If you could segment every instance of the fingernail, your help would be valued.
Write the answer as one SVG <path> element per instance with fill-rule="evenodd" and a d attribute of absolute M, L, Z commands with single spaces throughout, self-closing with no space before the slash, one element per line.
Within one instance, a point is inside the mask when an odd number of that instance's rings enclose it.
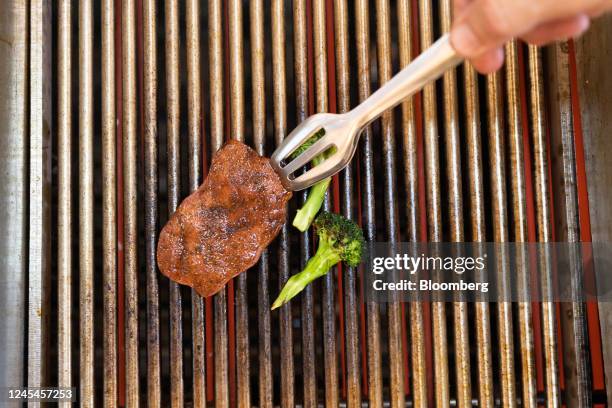
<path fill-rule="evenodd" d="M 467 24 L 462 24 L 452 29 L 451 34 L 451 42 L 453 46 L 458 53 L 468 57 L 472 56 L 476 56 L 480 47 L 476 36 L 471 29 Z"/>
<path fill-rule="evenodd" d="M 580 15 L 579 18 L 578 27 L 578 31 L 575 37 L 577 37 L 581 35 L 589 28 L 590 24 L 590 18 L 586 15 Z"/>

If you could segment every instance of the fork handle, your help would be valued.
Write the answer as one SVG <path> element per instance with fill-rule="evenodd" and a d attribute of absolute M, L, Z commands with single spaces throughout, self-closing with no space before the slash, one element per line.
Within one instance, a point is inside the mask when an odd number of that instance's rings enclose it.
<path fill-rule="evenodd" d="M 406 98 L 417 92 L 430 82 L 435 80 L 448 70 L 458 65 L 463 59 L 456 52 L 450 43 L 449 35 L 445 34 L 414 60 L 363 102 L 349 112 L 359 124 L 360 128 L 368 124 L 387 110 L 399 104 Z"/>

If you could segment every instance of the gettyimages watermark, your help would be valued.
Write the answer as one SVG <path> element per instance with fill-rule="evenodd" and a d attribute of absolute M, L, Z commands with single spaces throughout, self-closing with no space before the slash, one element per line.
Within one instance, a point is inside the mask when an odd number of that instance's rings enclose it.
<path fill-rule="evenodd" d="M 379 302 L 398 301 L 450 301 L 483 302 L 546 301 L 555 302 L 612 301 L 612 243 L 399 243 L 373 242 L 369 245 L 364 265 L 365 291 L 367 300 Z"/>

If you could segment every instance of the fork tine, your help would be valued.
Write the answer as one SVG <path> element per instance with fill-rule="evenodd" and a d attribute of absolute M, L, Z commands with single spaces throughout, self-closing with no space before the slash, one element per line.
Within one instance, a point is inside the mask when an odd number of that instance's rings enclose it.
<path fill-rule="evenodd" d="M 307 129 L 301 127 L 297 128 L 287 136 L 272 154 L 271 159 L 276 161 L 280 163 L 283 160 L 287 158 L 314 133 Z"/>
<path fill-rule="evenodd" d="M 324 135 L 323 138 L 319 140 L 301 154 L 294 159 L 290 162 L 283 168 L 283 172 L 287 175 L 287 177 L 308 163 L 314 158 L 321 153 L 335 146 L 327 140 Z"/>
<path fill-rule="evenodd" d="M 286 137 L 272 154 L 272 160 L 279 162 L 287 158 L 298 148 L 323 127 L 320 115 L 313 115 L 305 120 Z"/>
<path fill-rule="evenodd" d="M 298 190 L 305 189 L 322 180 L 333 175 L 340 170 L 347 164 L 349 160 L 343 160 L 340 155 L 333 155 L 337 157 L 330 157 L 320 164 L 310 169 L 292 181 L 292 185 L 293 189 Z"/>

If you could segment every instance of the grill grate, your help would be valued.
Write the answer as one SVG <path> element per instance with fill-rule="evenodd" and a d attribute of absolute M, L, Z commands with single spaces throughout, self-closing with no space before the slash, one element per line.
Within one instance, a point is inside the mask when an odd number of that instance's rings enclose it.
<path fill-rule="evenodd" d="M 425 302 L 377 304 L 365 301 L 362 270 L 339 266 L 277 312 L 269 312 L 270 300 L 314 251 L 313 235 L 285 226 L 253 271 L 239 276 L 212 299 L 202 299 L 193 291 L 169 281 L 156 270 L 156 241 L 160 228 L 184 197 L 200 185 L 214 152 L 233 136 L 269 155 L 293 127 L 314 112 L 347 112 L 451 27 L 451 1 L 411 0 L 232 0 L 188 1 L 114 0 L 72 2 L 63 0 L 45 5 L 28 4 L 32 33 L 53 26 L 54 71 L 36 58 L 46 42 L 33 35 L 28 64 L 33 75 L 52 73 L 52 109 L 37 111 L 38 97 L 30 89 L 32 133 L 45 113 L 53 112 L 55 135 L 31 140 L 29 161 L 37 158 L 37 146 L 51 140 L 53 161 L 51 221 L 38 238 L 53 249 L 50 272 L 29 270 L 31 306 L 50 300 L 49 323 L 32 315 L 20 331 L 27 334 L 28 385 L 78 386 L 81 406 L 234 406 L 505 407 L 584 407 L 602 403 L 592 385 L 589 325 L 595 325 L 584 304 Z M 505 70 L 482 78 L 466 63 L 366 128 L 354 163 L 333 179 L 325 207 L 360 222 L 369 241 L 578 241 L 583 221 L 578 214 L 570 59 L 566 43 L 542 50 L 515 41 L 507 45 Z M 552 283 L 552 265 L 541 263 L 546 288 Z M 580 284 L 581 260 L 575 258 L 575 284 Z M 528 285 L 525 264 L 518 272 L 524 287 Z M 300 193 L 291 205 L 290 215 L 306 196 Z M 28 211 L 39 212 L 44 192 Z"/>

